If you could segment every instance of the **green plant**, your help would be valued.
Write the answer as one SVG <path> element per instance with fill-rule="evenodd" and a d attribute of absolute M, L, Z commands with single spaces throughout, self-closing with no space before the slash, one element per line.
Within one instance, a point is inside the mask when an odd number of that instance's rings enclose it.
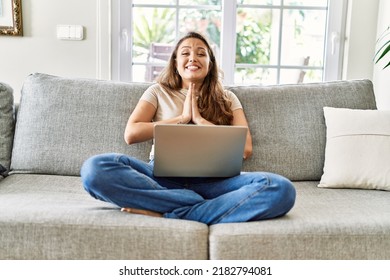
<path fill-rule="evenodd" d="M 136 19 L 134 22 L 134 36 L 135 56 L 149 53 L 150 44 L 153 42 L 166 43 L 171 43 L 175 40 L 174 33 L 174 11 L 168 8 L 164 9 L 154 8 L 151 12 L 147 13 L 146 11 L 142 10 L 137 10 L 138 14 Z"/>
<path fill-rule="evenodd" d="M 387 27 L 387 28 L 382 34 L 379 38 L 376 43 L 377 45 L 382 44 L 383 40 L 384 42 L 382 46 L 377 50 L 375 54 L 374 59 L 376 59 L 375 64 L 376 64 L 387 55 L 390 51 L 390 26 Z M 389 60 L 383 69 L 388 68 L 386 67 L 390 66 L 390 60 Z"/>
<path fill-rule="evenodd" d="M 238 13 L 239 21 L 236 40 L 236 63 L 241 64 L 269 64 L 270 60 L 271 38 L 271 33 L 270 33 L 272 18 L 272 13 L 265 13 L 259 17 L 259 16 L 249 13 L 244 10 L 239 10 Z M 241 73 L 243 77 L 247 77 L 259 71 L 257 69 L 248 67 L 250 68 L 240 68 L 236 70 Z M 262 70 L 266 72 L 269 70 Z"/>

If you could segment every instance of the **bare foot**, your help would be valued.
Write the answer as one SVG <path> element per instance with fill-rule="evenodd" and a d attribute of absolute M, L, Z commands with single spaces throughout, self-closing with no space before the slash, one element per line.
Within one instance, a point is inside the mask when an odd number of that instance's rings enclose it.
<path fill-rule="evenodd" d="M 137 209 L 133 208 L 128 208 L 124 207 L 126 208 L 121 208 L 121 211 L 124 212 L 135 214 L 139 214 L 144 215 L 155 217 L 162 217 L 164 216 L 160 213 L 152 211 L 146 210 Z"/>

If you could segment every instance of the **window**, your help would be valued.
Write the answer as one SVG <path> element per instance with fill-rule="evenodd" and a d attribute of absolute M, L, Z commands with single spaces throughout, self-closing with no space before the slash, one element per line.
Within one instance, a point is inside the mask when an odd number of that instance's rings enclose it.
<path fill-rule="evenodd" d="M 168 60 L 176 40 L 189 31 L 196 31 L 205 35 L 211 44 L 223 72 L 225 84 L 276 84 L 314 82 L 341 78 L 341 67 L 343 42 L 346 10 L 346 0 L 194 0 L 122 0 L 113 4 L 113 18 L 119 18 L 120 22 L 112 27 L 119 32 L 112 32 L 121 36 L 114 35 L 113 42 L 118 41 L 113 52 L 113 61 L 116 66 L 113 71 L 113 78 L 125 81 L 149 82 L 154 80 Z"/>

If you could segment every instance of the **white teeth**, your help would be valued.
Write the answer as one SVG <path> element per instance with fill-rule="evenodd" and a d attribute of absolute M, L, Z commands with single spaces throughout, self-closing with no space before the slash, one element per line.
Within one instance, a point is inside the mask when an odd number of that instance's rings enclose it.
<path fill-rule="evenodd" d="M 188 66 L 187 69 L 191 70 L 195 70 L 200 68 L 196 66 L 195 66 Z"/>

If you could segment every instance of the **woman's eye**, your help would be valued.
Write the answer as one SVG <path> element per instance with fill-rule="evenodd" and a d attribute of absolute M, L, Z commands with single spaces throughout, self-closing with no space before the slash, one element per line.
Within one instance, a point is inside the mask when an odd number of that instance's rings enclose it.
<path fill-rule="evenodd" d="M 189 55 L 189 53 L 187 52 L 182 53 L 183 56 Z"/>

